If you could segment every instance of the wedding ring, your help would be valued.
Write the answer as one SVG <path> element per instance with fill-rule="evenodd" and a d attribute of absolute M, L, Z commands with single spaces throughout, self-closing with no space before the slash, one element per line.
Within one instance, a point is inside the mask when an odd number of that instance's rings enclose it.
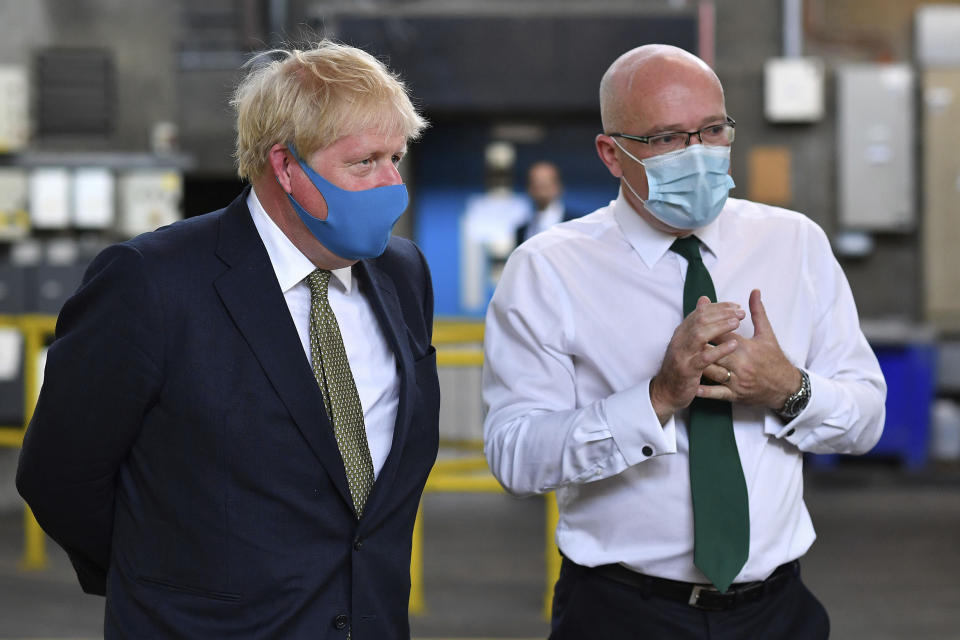
<path fill-rule="evenodd" d="M 723 384 L 727 384 L 731 381 L 732 377 L 732 372 L 731 370 L 727 370 L 727 374 L 726 378 L 723 383 Z"/>

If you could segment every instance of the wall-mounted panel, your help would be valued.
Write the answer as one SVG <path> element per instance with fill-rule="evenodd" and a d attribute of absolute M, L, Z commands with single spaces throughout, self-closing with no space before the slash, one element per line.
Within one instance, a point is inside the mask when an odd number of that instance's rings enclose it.
<path fill-rule="evenodd" d="M 914 79 L 912 68 L 903 64 L 859 64 L 842 66 L 837 69 L 838 101 L 837 143 L 838 147 L 838 199 L 839 219 L 841 228 L 877 231 L 911 231 L 915 226 Z"/>
<path fill-rule="evenodd" d="M 924 71 L 922 95 L 923 137 L 923 249 L 926 319 L 942 330 L 960 333 L 960 221 L 960 128 L 957 124 L 960 120 L 960 69 L 947 70 Z"/>
<path fill-rule="evenodd" d="M 915 16 L 915 52 L 916 60 L 925 67 L 956 67 L 960 65 L 960 6 L 944 4 L 922 6 L 917 9 Z"/>
<path fill-rule="evenodd" d="M 0 153 L 19 150 L 27 146 L 29 129 L 29 84 L 27 67 L 18 65 L 0 65 Z"/>
<path fill-rule="evenodd" d="M 182 175 L 177 171 L 158 169 L 145 169 L 121 173 L 118 182 L 119 217 L 117 230 L 123 235 L 132 237 L 172 223 L 181 218 L 182 184 Z"/>
<path fill-rule="evenodd" d="M 83 136 L 106 137 L 113 133 L 115 126 L 116 102 L 116 74 L 112 52 L 106 49 L 66 48 L 52 48 L 39 51 L 36 57 L 37 131 L 38 137 L 61 136 Z"/>
<path fill-rule="evenodd" d="M 647 43 L 668 43 L 697 53 L 697 18 L 691 14 L 647 15 L 632 14 L 592 15 L 578 14 L 569 16 L 518 15 L 406 16 L 379 17 L 339 15 L 332 22 L 336 38 L 381 56 L 410 84 L 414 97 L 429 111 L 492 111 L 543 110 L 547 113 L 575 110 L 598 110 L 598 82 L 609 65 L 626 50 Z"/>

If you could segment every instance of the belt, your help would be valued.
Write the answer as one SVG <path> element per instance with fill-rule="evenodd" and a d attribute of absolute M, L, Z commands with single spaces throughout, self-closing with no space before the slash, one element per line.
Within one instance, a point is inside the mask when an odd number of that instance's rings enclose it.
<path fill-rule="evenodd" d="M 771 593 L 780 589 L 799 574 L 799 562 L 795 560 L 778 567 L 765 581 L 732 584 L 726 592 L 721 593 L 711 585 L 689 583 L 650 576 L 632 571 L 618 564 L 601 565 L 597 567 L 584 569 L 610 580 L 636 588 L 646 597 L 651 595 L 687 604 L 693 608 L 715 611 L 731 609 L 750 602 L 754 602 Z"/>

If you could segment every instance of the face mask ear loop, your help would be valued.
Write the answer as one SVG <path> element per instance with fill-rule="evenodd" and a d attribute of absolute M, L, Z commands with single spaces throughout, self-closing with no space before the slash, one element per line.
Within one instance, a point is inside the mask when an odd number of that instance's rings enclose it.
<path fill-rule="evenodd" d="M 292 143 L 289 143 L 286 145 L 288 150 L 299 166 L 302 162 Z M 280 181 L 279 177 L 276 173 L 274 176 L 276 181 L 280 187 L 288 196 L 292 197 L 292 187 L 290 193 L 287 193 Z"/>
<path fill-rule="evenodd" d="M 288 143 L 287 146 L 288 150 L 291 154 L 301 170 L 328 207 L 328 216 L 330 215 L 329 204 L 325 195 L 316 184 L 314 184 L 307 170 L 310 167 L 301 158 L 292 143 Z M 292 189 L 292 181 L 291 184 L 291 192 L 286 195 L 303 209 L 303 206 L 293 198 Z M 280 184 L 277 176 L 274 177 Z"/>
<path fill-rule="evenodd" d="M 642 166 L 645 164 L 628 151 L 619 143 L 615 137 L 611 137 L 611 139 L 618 148 L 624 153 L 632 160 L 636 162 Z"/>
<path fill-rule="evenodd" d="M 275 179 L 280 187 L 292 204 L 309 214 L 303 206 L 294 197 L 292 193 L 292 181 L 291 184 L 291 192 L 287 193 L 280 182 L 279 177 L 275 174 Z M 306 172 L 303 168 L 303 162 L 296 151 L 292 143 L 289 143 L 286 147 L 303 172 L 306 174 Z M 313 186 L 323 198 L 323 195 L 315 185 Z M 314 218 L 319 222 L 325 222 L 326 220 L 321 221 L 317 218 Z M 329 208 L 327 214 L 329 217 Z M 325 197 L 324 200 L 326 202 Z"/>
<path fill-rule="evenodd" d="M 620 179 L 640 202 L 646 209 L 646 201 L 638 195 L 638 194 L 623 174 Z M 611 137 L 611 139 L 618 148 L 632 160 L 643 166 L 643 162 L 634 156 L 619 144 L 615 138 Z"/>
<path fill-rule="evenodd" d="M 626 179 L 624 176 L 620 176 L 622 181 L 633 194 L 643 205 L 646 209 L 646 201 L 638 195 L 638 194 Z"/>
<path fill-rule="evenodd" d="M 288 143 L 287 146 L 288 151 L 289 151 L 298 164 L 302 164 L 302 160 L 297 152 L 293 143 Z"/>

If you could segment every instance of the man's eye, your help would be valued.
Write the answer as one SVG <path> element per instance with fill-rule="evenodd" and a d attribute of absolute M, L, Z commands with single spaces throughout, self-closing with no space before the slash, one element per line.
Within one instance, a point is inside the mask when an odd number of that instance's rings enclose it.
<path fill-rule="evenodd" d="M 651 138 L 650 141 L 652 145 L 659 146 L 668 146 L 676 143 L 679 137 L 677 134 L 671 134 L 667 134 L 659 135 Z"/>
<path fill-rule="evenodd" d="M 394 154 L 391 159 L 394 165 L 398 165 L 401 161 L 403 158 L 403 156 L 399 154 Z"/>

